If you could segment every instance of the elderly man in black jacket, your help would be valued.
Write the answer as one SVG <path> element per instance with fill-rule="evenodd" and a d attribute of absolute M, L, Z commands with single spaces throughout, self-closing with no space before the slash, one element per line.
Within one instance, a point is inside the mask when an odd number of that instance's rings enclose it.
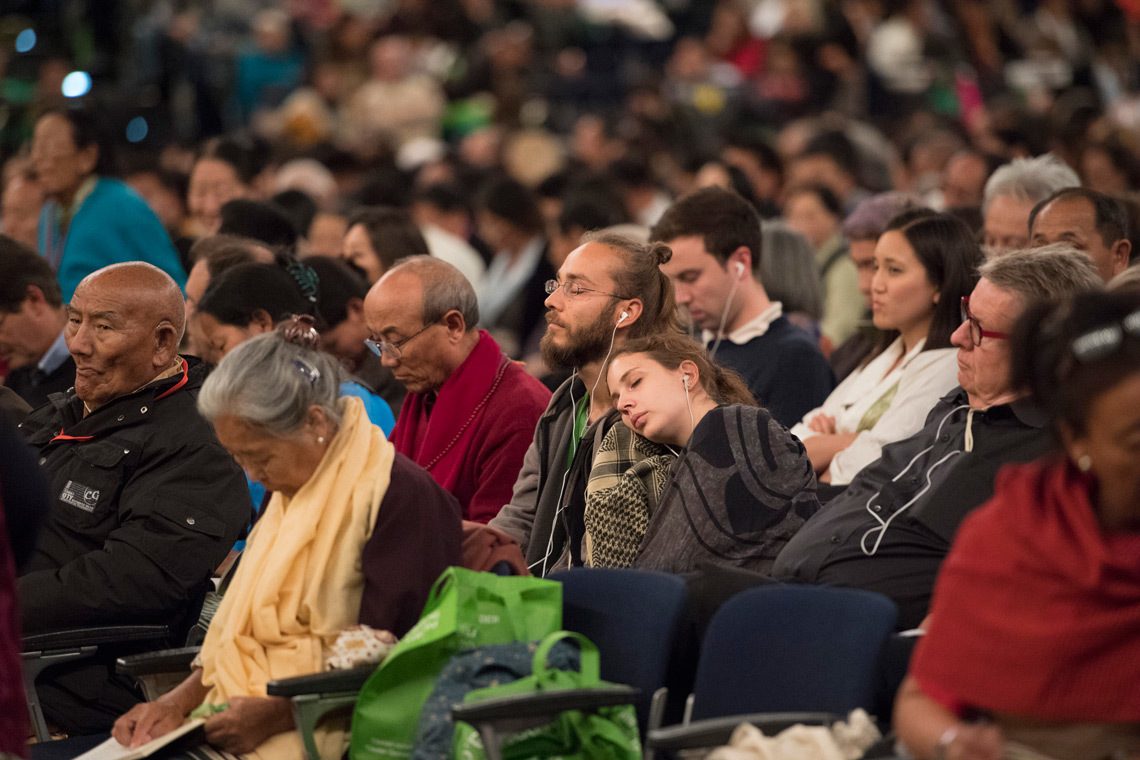
<path fill-rule="evenodd" d="M 242 472 L 195 409 L 195 401 L 206 367 L 176 353 L 184 326 L 183 299 L 171 277 L 146 263 L 113 264 L 88 276 L 79 285 L 67 310 L 66 342 L 77 368 L 73 390 L 54 395 L 20 427 L 37 450 L 54 499 L 33 556 L 17 582 L 25 633 L 103 624 L 182 623 L 192 614 L 214 568 L 220 564 L 250 516 L 251 506 Z M 103 665 L 46 675 L 41 680 L 41 698 L 49 718 L 75 732 L 105 729 L 132 699 Z"/>

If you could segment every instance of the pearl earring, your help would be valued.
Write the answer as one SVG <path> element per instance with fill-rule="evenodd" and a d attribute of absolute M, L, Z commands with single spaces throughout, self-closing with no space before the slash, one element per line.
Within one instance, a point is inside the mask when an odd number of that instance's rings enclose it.
<path fill-rule="evenodd" d="M 1092 467 L 1092 458 L 1087 454 L 1082 454 L 1077 460 L 1077 466 L 1080 471 L 1086 473 L 1090 471 Z"/>
<path fill-rule="evenodd" d="M 325 442 L 325 437 L 323 436 L 318 436 L 317 439 L 317 443 L 323 445 Z"/>

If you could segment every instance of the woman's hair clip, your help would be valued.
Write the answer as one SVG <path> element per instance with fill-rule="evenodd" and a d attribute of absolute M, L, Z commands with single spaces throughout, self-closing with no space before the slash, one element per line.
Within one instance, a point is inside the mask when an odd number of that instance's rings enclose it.
<path fill-rule="evenodd" d="M 285 269 L 293 278 L 305 298 L 312 304 L 317 304 L 318 300 L 320 278 L 316 271 L 296 258 L 290 257 L 286 263 Z"/>
<path fill-rule="evenodd" d="M 279 324 L 277 329 L 286 342 L 313 350 L 320 350 L 320 335 L 316 327 L 316 321 L 312 316 L 303 314 L 293 314 Z"/>
<path fill-rule="evenodd" d="M 315 385 L 320 380 L 321 374 L 318 369 L 306 362 L 300 359 L 294 359 L 292 362 L 297 371 L 308 381 L 310 385 Z"/>
<path fill-rule="evenodd" d="M 311 315 L 293 314 L 279 324 L 277 330 L 285 342 L 315 351 L 319 350 L 320 342 L 320 336 L 316 328 L 315 320 Z M 297 370 L 312 385 L 316 384 L 322 375 L 316 367 L 300 358 L 296 358 L 291 361 Z"/>

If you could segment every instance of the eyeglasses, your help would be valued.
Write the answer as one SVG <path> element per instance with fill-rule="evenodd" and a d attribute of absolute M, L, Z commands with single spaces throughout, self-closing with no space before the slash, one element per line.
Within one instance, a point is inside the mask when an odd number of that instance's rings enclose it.
<path fill-rule="evenodd" d="M 616 294 L 585 287 L 575 281 L 571 280 L 561 283 L 556 279 L 550 279 L 545 282 L 544 287 L 545 293 L 552 296 L 560 287 L 566 297 L 575 297 L 589 293 L 604 295 L 618 299 L 624 299 L 628 297 Z"/>
<path fill-rule="evenodd" d="M 1120 349 L 1126 336 L 1140 339 L 1140 310 L 1136 310 L 1125 317 L 1117 324 L 1106 325 L 1082 334 L 1075 338 L 1071 344 L 1072 357 L 1079 362 L 1085 364 L 1104 359 Z"/>
<path fill-rule="evenodd" d="M 970 312 L 969 305 L 969 296 L 963 296 L 961 299 L 961 313 L 962 323 L 969 323 L 969 330 L 972 344 L 976 346 L 980 346 L 983 338 L 989 338 L 997 340 L 1008 340 L 1010 336 L 1006 333 L 987 330 L 983 328 L 977 318 Z"/>
<path fill-rule="evenodd" d="M 378 357 L 382 358 L 386 355 L 393 360 L 399 360 L 402 355 L 402 347 L 432 327 L 440 322 L 432 322 L 425 325 L 417 332 L 409 336 L 396 341 L 390 342 L 384 339 L 376 340 L 370 338 L 364 340 L 364 344 Z"/>

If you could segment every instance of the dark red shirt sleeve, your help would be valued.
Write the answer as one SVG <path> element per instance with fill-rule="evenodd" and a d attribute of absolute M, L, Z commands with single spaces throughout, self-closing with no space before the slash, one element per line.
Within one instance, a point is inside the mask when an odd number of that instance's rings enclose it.
<path fill-rule="evenodd" d="M 460 507 L 455 497 L 438 485 L 428 473 L 402 454 L 396 453 L 389 487 L 382 501 L 373 534 L 364 547 L 362 559 L 364 583 L 359 622 L 377 629 L 389 630 L 401 638 L 418 620 L 432 584 L 447 567 L 462 564 L 462 532 Z"/>

